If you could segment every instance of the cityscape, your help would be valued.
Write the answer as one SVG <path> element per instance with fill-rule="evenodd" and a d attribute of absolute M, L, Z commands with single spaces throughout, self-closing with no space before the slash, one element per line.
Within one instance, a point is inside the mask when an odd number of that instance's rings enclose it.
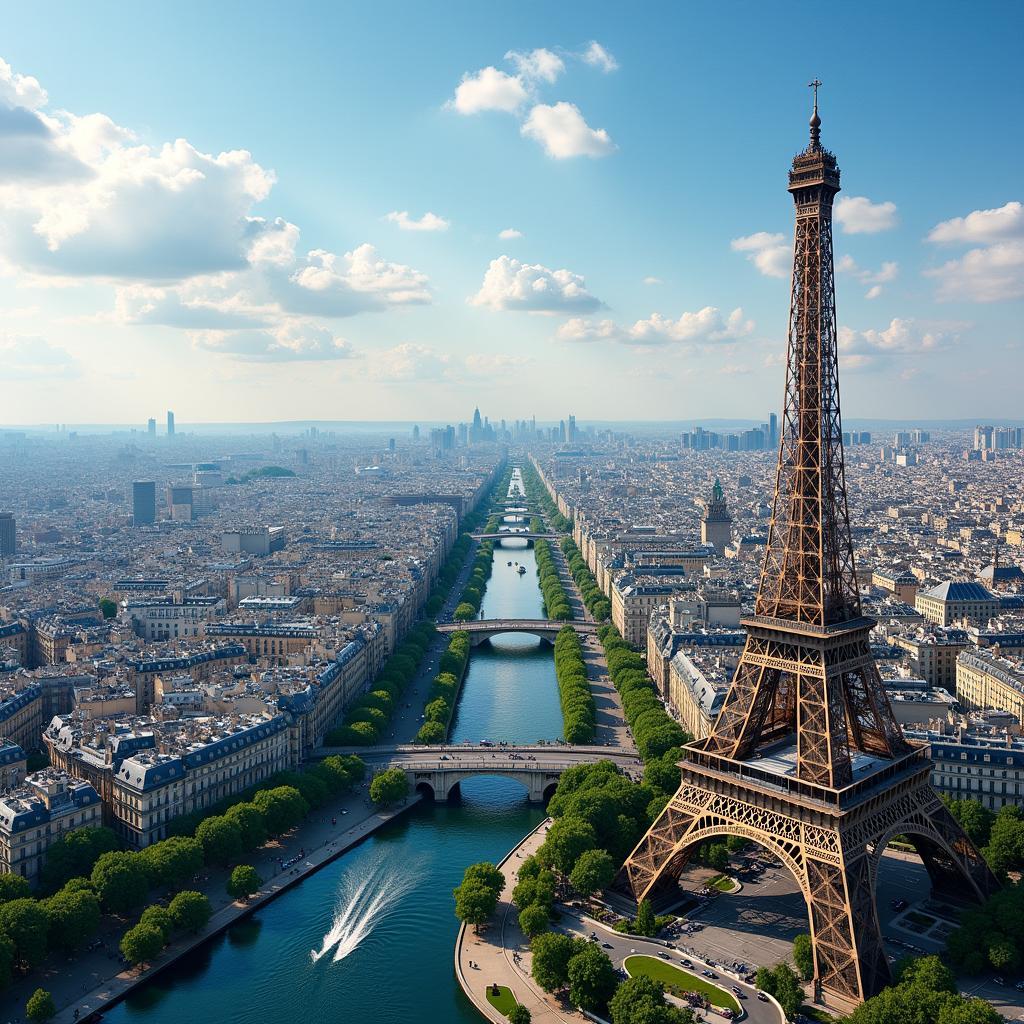
<path fill-rule="evenodd" d="M 389 13 L 321 4 L 198 7 L 57 6 L 66 40 L 35 10 L 14 13 L 0 62 L 0 765 L 0 1020 L 147 1024 L 264 1019 L 399 1024 L 810 1024 L 997 1024 L 1024 1019 L 1024 411 L 1020 401 L 1024 251 L 1017 75 L 1020 10 L 987 0 L 978 9 L 1006 31 L 940 3 L 922 39 L 908 11 L 887 11 L 888 37 L 876 37 L 872 11 L 653 5 L 657 31 L 606 5 L 517 12 L 398 3 Z M 965 57 L 944 83 L 876 81 L 862 54 L 924 70 L 923 44 Z M 656 169 L 634 151 L 662 108 L 700 128 L 693 150 L 667 140 Z M 660 70 L 693 37 L 713 41 L 669 87 Z M 809 21 L 835 36 L 833 57 L 800 48 Z M 725 60 L 744 65 L 710 94 L 702 73 Z M 983 139 L 1002 161 L 977 161 Z"/>

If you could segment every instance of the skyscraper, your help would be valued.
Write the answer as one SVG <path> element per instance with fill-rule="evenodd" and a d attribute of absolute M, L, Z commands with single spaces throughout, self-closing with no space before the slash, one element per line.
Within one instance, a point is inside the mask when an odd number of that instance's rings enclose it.
<path fill-rule="evenodd" d="M 778 432 L 778 418 L 776 413 L 772 412 L 769 417 L 769 436 L 768 443 L 770 447 L 774 449 L 778 442 L 779 437 Z"/>
<path fill-rule="evenodd" d="M 167 436 L 169 437 L 174 436 L 175 430 L 175 420 L 173 411 L 167 410 Z"/>
<path fill-rule="evenodd" d="M 0 557 L 10 557 L 16 553 L 16 522 L 13 512 L 0 512 Z"/>
<path fill-rule="evenodd" d="M 809 146 L 794 158 L 788 181 L 796 216 L 784 412 L 771 525 L 754 612 L 742 620 L 748 637 L 728 693 L 708 736 L 683 748 L 685 764 L 680 788 L 625 863 L 624 871 L 635 898 L 645 898 L 678 875 L 696 846 L 719 835 L 739 834 L 769 849 L 797 879 L 809 910 L 815 995 L 843 1010 L 878 993 L 892 978 L 879 926 L 874 890 L 882 854 L 893 837 L 904 835 L 924 861 L 934 890 L 945 899 L 983 901 L 999 887 L 989 867 L 932 788 L 928 746 L 907 742 L 894 716 L 869 644 L 874 621 L 863 614 L 855 569 L 847 503 L 841 433 L 832 244 L 832 204 L 841 182 L 836 157 L 821 146 L 816 82 Z"/>
<path fill-rule="evenodd" d="M 155 418 L 148 418 L 147 429 L 148 436 L 152 438 L 156 436 L 156 422 Z"/>
<path fill-rule="evenodd" d="M 133 525 L 137 526 L 155 523 L 156 515 L 156 485 L 154 481 L 135 481 L 132 486 L 133 510 Z"/>

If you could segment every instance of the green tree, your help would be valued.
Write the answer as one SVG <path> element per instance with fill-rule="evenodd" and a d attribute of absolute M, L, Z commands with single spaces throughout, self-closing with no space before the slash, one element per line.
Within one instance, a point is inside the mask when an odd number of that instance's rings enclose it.
<path fill-rule="evenodd" d="M 80 949 L 96 932 L 100 926 L 101 912 L 99 900 L 93 892 L 84 890 L 70 891 L 63 889 L 44 902 L 49 921 L 50 945 L 70 951 Z"/>
<path fill-rule="evenodd" d="M 33 968 L 39 966 L 45 958 L 47 952 L 49 925 L 49 918 L 44 907 L 32 898 L 12 900 L 0 907 L 0 933 L 5 934 L 14 944 L 15 961 L 27 968 Z"/>
<path fill-rule="evenodd" d="M 532 1016 L 528 1008 L 521 1003 L 517 1003 L 508 1014 L 508 1019 L 511 1024 L 531 1024 Z"/>
<path fill-rule="evenodd" d="M 244 851 L 251 851 L 259 848 L 266 842 L 267 833 L 262 814 L 253 803 L 244 802 L 234 805 L 225 812 L 224 817 L 235 824 L 240 829 L 241 843 Z M 334 768 L 327 766 L 328 762 L 335 762 L 341 759 L 330 757 L 317 766 L 325 773 L 320 777 L 333 777 Z M 342 768 L 342 777 L 347 779 L 347 775 Z M 348 784 L 343 783 L 338 786 L 339 790 Z"/>
<path fill-rule="evenodd" d="M 609 1001 L 609 1014 L 612 1024 L 692 1024 L 694 1015 L 688 1010 L 681 1010 L 666 1003 L 662 985 L 645 976 L 638 976 L 622 981 Z"/>
<path fill-rule="evenodd" d="M 725 872 L 729 867 L 730 862 L 728 849 L 723 843 L 713 843 L 708 845 L 703 858 L 707 866 L 718 872 Z"/>
<path fill-rule="evenodd" d="M 0 992 L 11 984 L 15 960 L 15 947 L 13 941 L 0 931 Z"/>
<path fill-rule="evenodd" d="M 120 950 L 130 964 L 137 965 L 150 962 L 163 948 L 165 944 L 164 936 L 161 930 L 153 924 L 139 923 L 124 934 L 120 943 Z"/>
<path fill-rule="evenodd" d="M 409 785 L 407 776 L 401 768 L 393 767 L 377 774 L 370 783 L 369 795 L 372 801 L 383 807 L 387 807 L 407 797 L 409 792 Z"/>
<path fill-rule="evenodd" d="M 544 905 L 539 903 L 526 905 L 519 913 L 518 920 L 521 929 L 528 938 L 532 938 L 547 930 L 550 925 L 550 916 L 548 908 Z"/>
<path fill-rule="evenodd" d="M 173 836 L 145 848 L 139 854 L 145 865 L 153 884 L 167 886 L 175 886 L 196 875 L 202 869 L 204 861 L 204 848 L 202 842 L 196 838 L 181 836 Z"/>
<path fill-rule="evenodd" d="M 91 882 L 104 908 L 114 913 L 123 913 L 138 907 L 145 901 L 148 891 L 148 875 L 144 862 L 138 854 L 116 851 L 102 854 L 92 869 Z"/>
<path fill-rule="evenodd" d="M 537 873 L 524 875 L 522 868 L 519 873 L 519 880 L 512 893 L 512 902 L 521 909 L 536 904 L 542 905 L 546 909 L 550 909 L 553 904 L 555 896 L 556 880 L 554 874 L 550 870 L 542 869 L 537 864 Z"/>
<path fill-rule="evenodd" d="M 176 894 L 169 904 L 168 908 L 177 926 L 192 933 L 198 933 L 208 922 L 212 912 L 209 900 L 205 895 L 199 892 L 186 890 Z"/>
<path fill-rule="evenodd" d="M 809 981 L 814 975 L 814 963 L 812 942 L 810 934 L 802 933 L 794 937 L 793 944 L 793 959 L 800 977 L 804 981 Z"/>
<path fill-rule="evenodd" d="M 252 802 L 263 817 L 267 832 L 271 835 L 278 836 L 283 834 L 300 823 L 309 812 L 309 807 L 298 790 L 290 786 L 279 786 L 272 789 L 258 791 L 254 796 Z"/>
<path fill-rule="evenodd" d="M 570 959 L 582 946 L 589 945 L 583 940 L 574 940 L 569 936 L 558 932 L 546 931 L 534 937 L 530 945 L 532 956 L 531 976 L 545 991 L 554 992 L 568 984 L 568 964 Z"/>
<path fill-rule="evenodd" d="M 139 924 L 155 927 L 160 931 L 166 944 L 174 930 L 176 922 L 169 909 L 159 905 L 155 904 L 146 908 L 140 916 Z"/>
<path fill-rule="evenodd" d="M 222 815 L 215 815 L 207 818 L 196 828 L 195 837 L 201 844 L 204 858 L 208 864 L 227 865 L 243 854 L 242 829 L 237 822 Z"/>
<path fill-rule="evenodd" d="M 31 888 L 27 879 L 19 875 L 4 871 L 0 876 L 0 904 L 19 899 L 28 898 L 31 894 Z"/>
<path fill-rule="evenodd" d="M 244 900 L 256 892 L 262 884 L 262 880 L 255 868 L 250 865 L 238 865 L 233 869 L 227 884 L 227 892 L 235 899 Z"/>
<path fill-rule="evenodd" d="M 584 1010 L 595 1012 L 603 1008 L 614 992 L 617 984 L 617 977 L 614 966 L 605 952 L 594 943 L 586 943 L 584 947 L 572 956 L 567 963 L 567 971 L 570 1001 L 576 1006 Z"/>
<path fill-rule="evenodd" d="M 43 885 L 52 890 L 60 888 L 71 878 L 89 875 L 99 857 L 104 853 L 116 851 L 120 845 L 117 836 L 112 829 L 104 827 L 81 827 L 65 834 L 62 840 L 49 846 L 43 872 Z"/>
<path fill-rule="evenodd" d="M 108 598 L 101 598 L 99 602 L 99 608 L 103 618 L 107 620 L 115 618 L 117 614 L 117 606 L 116 602 Z"/>
<path fill-rule="evenodd" d="M 420 728 L 415 738 L 415 743 L 426 745 L 430 745 L 443 743 L 446 735 L 446 730 L 444 725 L 438 721 L 426 721 Z"/>
<path fill-rule="evenodd" d="M 756 986 L 773 996 L 781 1006 L 788 1019 L 795 1016 L 803 1002 L 804 994 L 798 978 L 788 964 L 782 962 L 771 968 L 762 967 L 756 972 Z M 859 1024 L 867 1024 L 866 1020 Z"/>
<path fill-rule="evenodd" d="M 650 901 L 646 899 L 642 899 L 638 906 L 634 927 L 636 934 L 650 937 L 655 935 L 657 931 L 657 923 L 656 916 Z"/>
<path fill-rule="evenodd" d="M 595 846 L 595 831 L 589 823 L 579 818 L 568 816 L 557 819 L 550 827 L 544 842 L 537 852 L 537 857 L 543 863 L 553 866 L 563 874 L 570 874 L 581 854 Z"/>
<path fill-rule="evenodd" d="M 51 1019 L 56 1013 L 56 1007 L 50 992 L 38 987 L 26 1002 L 26 1016 L 34 1024 L 40 1024 Z"/>
<path fill-rule="evenodd" d="M 464 872 L 463 881 L 473 879 L 478 880 L 488 887 L 494 890 L 497 895 L 501 893 L 505 884 L 505 878 L 502 872 L 491 862 L 478 862 L 467 867 Z"/>
<path fill-rule="evenodd" d="M 475 930 L 488 920 L 496 909 L 498 897 L 495 891 L 478 879 L 473 878 L 464 881 L 453 890 L 455 901 L 455 915 L 460 921 L 473 925 Z"/>
<path fill-rule="evenodd" d="M 477 611 L 473 604 L 464 601 L 458 604 L 454 612 L 453 617 L 456 621 L 469 621 L 475 619 Z"/>
<path fill-rule="evenodd" d="M 570 881 L 574 889 L 582 896 L 588 897 L 610 885 L 615 875 L 615 864 L 608 851 L 597 849 L 585 850 L 578 858 L 570 874 Z"/>

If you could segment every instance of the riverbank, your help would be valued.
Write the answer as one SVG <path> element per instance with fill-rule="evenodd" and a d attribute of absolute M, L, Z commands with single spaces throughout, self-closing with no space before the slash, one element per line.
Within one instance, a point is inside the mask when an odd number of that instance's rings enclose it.
<path fill-rule="evenodd" d="M 200 889 L 209 897 L 215 909 L 207 926 L 194 935 L 184 935 L 172 941 L 144 971 L 119 967 L 118 961 L 107 960 L 101 951 L 97 951 L 100 966 L 95 964 L 91 975 L 93 984 L 82 992 L 80 977 L 85 964 L 78 964 L 75 972 L 59 971 L 51 977 L 35 974 L 30 981 L 33 988 L 44 984 L 53 996 L 59 1012 L 53 1019 L 60 1024 L 72 1024 L 76 1019 L 85 1020 L 121 1001 L 134 989 L 145 984 L 186 955 L 238 922 L 261 909 L 299 883 L 363 841 L 376 830 L 414 807 L 421 798 L 414 794 L 401 806 L 386 810 L 373 810 L 349 824 L 348 817 L 358 813 L 353 804 L 361 805 L 366 813 L 365 797 L 355 793 L 322 808 L 318 813 L 325 816 L 319 821 L 309 820 L 280 839 L 262 847 L 253 863 L 261 875 L 280 858 L 287 864 L 294 857 L 297 862 L 265 879 L 258 892 L 245 903 L 230 900 L 224 889 L 227 872 L 212 873 Z M 330 823 L 332 817 L 337 819 L 336 826 Z"/>

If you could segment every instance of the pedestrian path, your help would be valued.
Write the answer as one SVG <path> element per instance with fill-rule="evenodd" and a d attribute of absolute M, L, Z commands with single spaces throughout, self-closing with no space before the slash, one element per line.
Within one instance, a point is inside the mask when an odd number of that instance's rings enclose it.
<path fill-rule="evenodd" d="M 528 941 L 518 925 L 518 911 L 511 899 L 519 864 L 542 844 L 552 819 L 547 819 L 497 865 L 505 873 L 505 884 L 493 920 L 476 934 L 471 926 L 462 925 L 458 934 L 455 952 L 456 974 L 463 989 L 480 1012 L 495 1024 L 504 1024 L 508 1019 L 487 1001 L 487 988 L 495 984 L 511 989 L 516 999 L 530 1011 L 533 1024 L 580 1024 L 589 1020 L 585 1015 L 565 1005 L 538 987 L 530 977 L 531 958 Z"/>

